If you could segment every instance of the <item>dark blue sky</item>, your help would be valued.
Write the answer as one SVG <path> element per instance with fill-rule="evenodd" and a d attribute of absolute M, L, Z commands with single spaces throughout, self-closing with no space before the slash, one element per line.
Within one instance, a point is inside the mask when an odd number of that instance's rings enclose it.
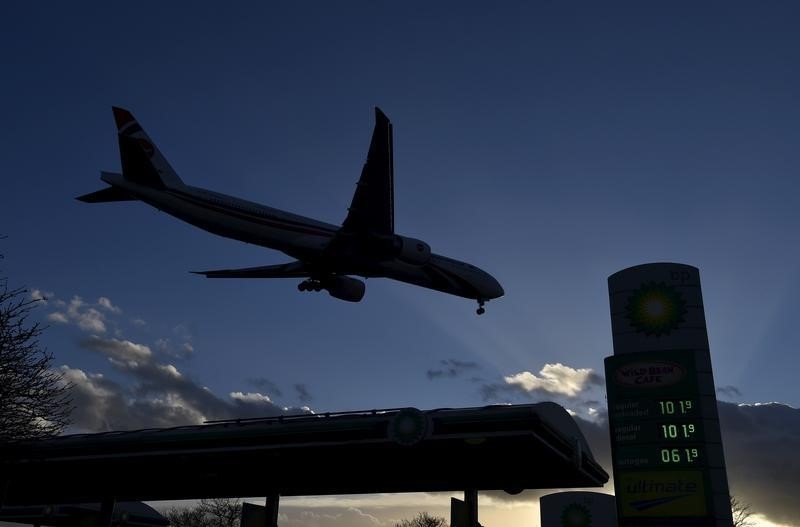
<path fill-rule="evenodd" d="M 255 3 L 106 3 L 4 2 L 0 7 L 0 162 L 4 184 L 0 199 L 3 270 L 15 283 L 55 294 L 41 314 L 52 324 L 44 339 L 59 363 L 130 386 L 140 381 L 85 345 L 88 334 L 143 346 L 222 399 L 235 392 L 258 392 L 285 406 L 308 404 L 319 411 L 409 405 L 421 407 L 483 405 L 482 388 L 526 370 L 537 375 L 548 363 L 602 372 L 602 358 L 612 353 L 605 278 L 624 267 L 655 261 L 675 261 L 700 267 L 717 385 L 732 387 L 727 396 L 738 402 L 780 401 L 798 407 L 796 332 L 800 286 L 798 186 L 800 101 L 800 8 L 794 2 L 577 2 L 433 3 L 419 2 Z M 130 108 L 186 182 L 335 223 L 343 220 L 368 147 L 375 104 L 387 113 L 394 123 L 396 226 L 399 232 L 427 240 L 435 252 L 470 261 L 495 275 L 508 292 L 479 319 L 469 301 L 383 280 L 369 280 L 364 302 L 352 306 L 321 295 L 298 294 L 293 281 L 211 281 L 186 273 L 190 270 L 262 265 L 286 261 L 284 255 L 209 235 L 135 202 L 88 206 L 72 198 L 100 188 L 99 171 L 120 168 L 110 105 Z M 426 373 L 450 358 L 476 365 L 454 376 L 429 380 Z M 579 400 L 559 399 L 584 415 L 603 390 Z M 80 324 L 91 308 L 102 315 L 106 331 Z M 123 310 L 117 314 L 96 304 L 102 296 Z M 296 383 L 304 384 L 313 399 L 302 402 Z M 255 378 L 268 379 L 280 389 L 269 392 Z M 66 312 L 75 294 L 85 302 Z"/>

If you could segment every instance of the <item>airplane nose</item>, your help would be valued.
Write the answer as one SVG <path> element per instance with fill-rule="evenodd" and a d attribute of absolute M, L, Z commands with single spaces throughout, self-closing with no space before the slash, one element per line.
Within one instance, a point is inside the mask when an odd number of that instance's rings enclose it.
<path fill-rule="evenodd" d="M 492 299 L 502 297 L 504 294 L 504 290 L 497 280 L 489 275 L 489 281 L 486 293 L 487 293 L 487 299 Z"/>

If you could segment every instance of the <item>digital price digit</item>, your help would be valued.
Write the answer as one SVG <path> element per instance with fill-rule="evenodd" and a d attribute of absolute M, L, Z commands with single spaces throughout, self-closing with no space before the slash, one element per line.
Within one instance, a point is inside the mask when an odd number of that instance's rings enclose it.
<path fill-rule="evenodd" d="M 665 464 L 688 463 L 693 463 L 699 460 L 699 450 L 696 448 L 674 448 L 670 449 L 660 449 L 661 462 Z"/>
<path fill-rule="evenodd" d="M 675 401 L 671 400 L 665 400 L 663 401 L 658 401 L 660 413 L 662 415 L 684 415 L 692 413 L 695 407 L 692 400 L 679 400 Z"/>
<path fill-rule="evenodd" d="M 660 426 L 662 439 L 690 439 L 694 437 L 697 431 L 696 425 L 691 423 L 680 423 L 678 424 L 663 424 Z"/>

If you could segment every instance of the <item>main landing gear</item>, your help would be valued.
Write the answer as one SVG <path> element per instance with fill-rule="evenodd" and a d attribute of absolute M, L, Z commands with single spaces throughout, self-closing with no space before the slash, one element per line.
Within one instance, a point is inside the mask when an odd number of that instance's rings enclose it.
<path fill-rule="evenodd" d="M 479 306 L 477 310 L 476 311 L 477 315 L 481 315 L 485 313 L 484 304 L 484 300 L 480 299 L 477 300 Z"/>
<path fill-rule="evenodd" d="M 322 290 L 323 286 L 320 280 L 308 279 L 298 284 L 298 291 L 313 291 L 318 292 Z"/>

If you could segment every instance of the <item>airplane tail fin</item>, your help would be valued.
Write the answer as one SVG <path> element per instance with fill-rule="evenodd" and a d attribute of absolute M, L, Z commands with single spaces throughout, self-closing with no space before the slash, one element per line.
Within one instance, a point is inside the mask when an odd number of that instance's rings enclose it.
<path fill-rule="evenodd" d="M 345 219 L 343 223 L 344 232 L 369 233 L 384 236 L 394 235 L 393 168 L 393 149 L 392 126 L 388 117 L 376 106 L 375 111 L 375 123 L 366 161 Z"/>
<path fill-rule="evenodd" d="M 126 180 L 157 189 L 176 188 L 184 186 L 182 181 L 131 113 L 124 109 L 117 107 L 112 107 L 113 112 L 118 131 L 119 146 L 122 165 L 122 175 Z"/>

